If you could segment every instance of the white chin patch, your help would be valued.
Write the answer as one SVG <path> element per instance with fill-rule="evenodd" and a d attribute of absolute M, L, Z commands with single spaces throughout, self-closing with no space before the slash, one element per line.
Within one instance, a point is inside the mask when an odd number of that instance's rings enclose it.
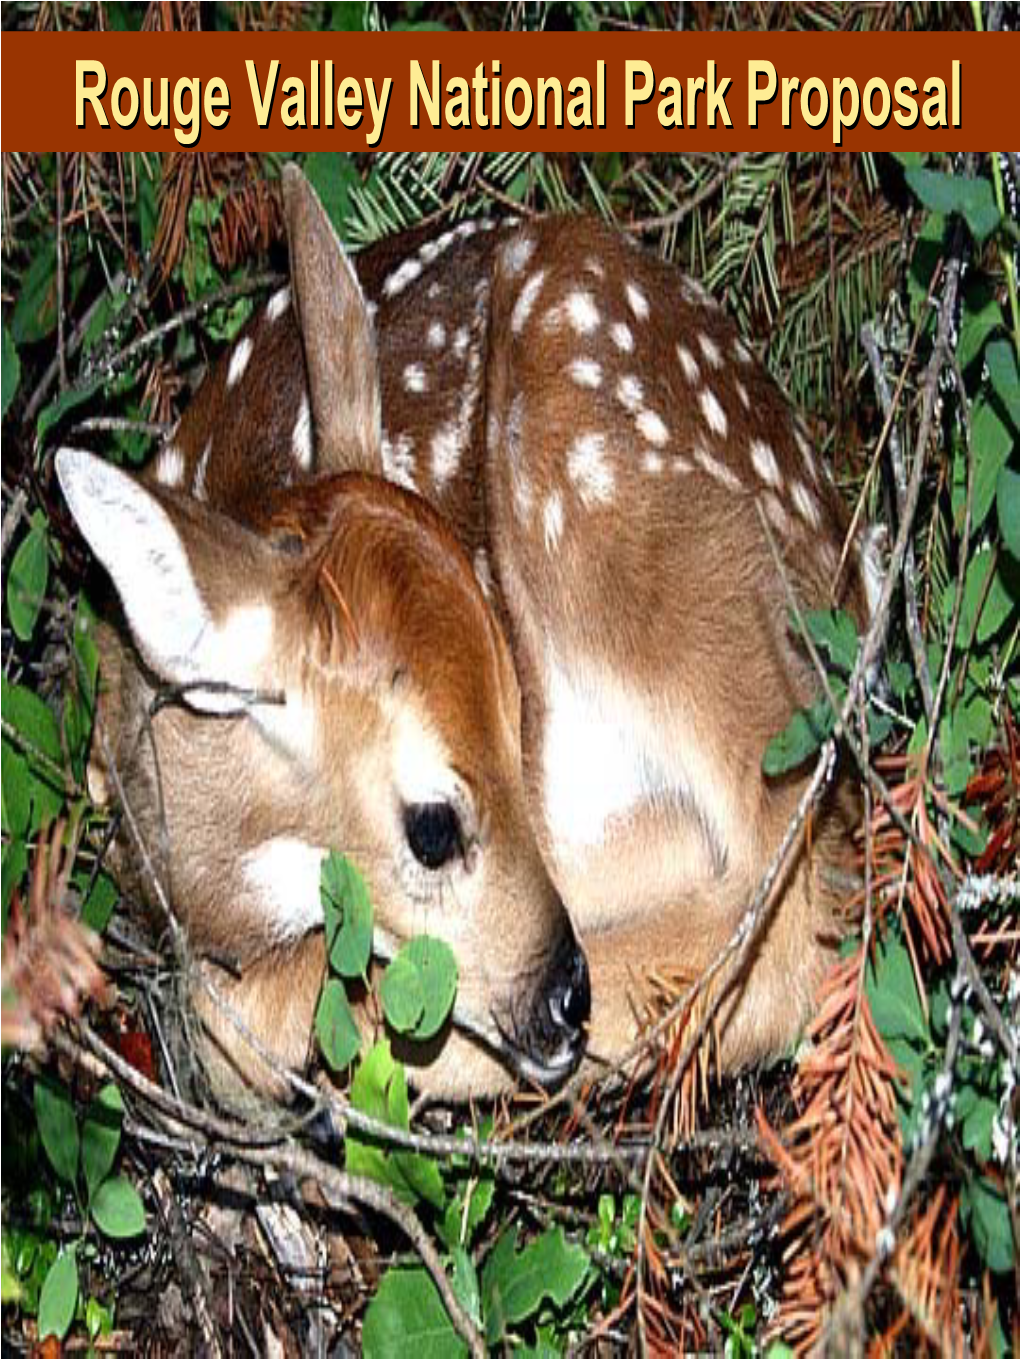
<path fill-rule="evenodd" d="M 282 836 L 269 839 L 243 856 L 241 866 L 246 885 L 254 896 L 271 935 L 279 943 L 294 941 L 323 926 L 323 914 L 320 897 L 320 876 L 325 850 L 294 837 Z"/>

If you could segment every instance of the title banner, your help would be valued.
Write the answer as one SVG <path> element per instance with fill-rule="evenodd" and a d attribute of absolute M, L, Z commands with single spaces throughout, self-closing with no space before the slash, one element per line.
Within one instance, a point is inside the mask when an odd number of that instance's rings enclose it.
<path fill-rule="evenodd" d="M 3 34 L 2 131 L 4 147 L 18 150 L 323 149 L 622 149 L 629 143 L 645 150 L 995 149 L 1017 120 L 1010 103 L 1020 68 L 1020 34 L 932 33 L 381 33 L 7 33 Z"/>

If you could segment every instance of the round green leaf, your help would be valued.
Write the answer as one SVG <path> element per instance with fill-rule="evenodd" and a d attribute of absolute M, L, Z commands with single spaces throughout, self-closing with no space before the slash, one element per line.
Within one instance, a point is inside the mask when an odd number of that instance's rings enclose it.
<path fill-rule="evenodd" d="M 145 1231 L 146 1223 L 143 1203 L 136 1189 L 124 1175 L 117 1175 L 104 1180 L 97 1190 L 91 1202 L 91 1211 L 95 1223 L 105 1235 L 118 1239 L 134 1237 Z"/>
<path fill-rule="evenodd" d="M 343 983 L 335 978 L 328 978 L 324 986 L 318 1004 L 315 1020 L 315 1030 L 318 1043 L 329 1066 L 335 1071 L 341 1071 L 350 1064 L 360 1050 L 361 1038 L 347 998 Z"/>
<path fill-rule="evenodd" d="M 426 1040 L 437 1034 L 450 1015 L 455 998 L 458 978 L 457 965 L 452 950 L 444 942 L 426 935 L 414 937 L 398 954 L 398 958 L 405 955 L 417 970 L 420 979 L 424 1010 L 412 1031 L 414 1037 Z"/>
<path fill-rule="evenodd" d="M 74 1185 L 77 1178 L 80 1142 L 77 1121 L 69 1093 L 64 1087 L 47 1077 L 41 1077 L 36 1081 L 34 1089 L 34 1104 L 38 1129 L 45 1151 L 57 1175 L 68 1184 Z"/>
<path fill-rule="evenodd" d="M 414 1354 L 417 1359 L 450 1359 L 466 1353 L 466 1347 L 454 1330 L 435 1285 L 423 1268 L 390 1269 L 384 1276 L 366 1312 L 362 1333 L 363 1352 L 367 1359 L 380 1359 L 384 1356 Z"/>
<path fill-rule="evenodd" d="M 82 1127 L 81 1146 L 81 1160 L 90 1199 L 94 1197 L 98 1188 L 110 1173 L 120 1144 L 123 1113 L 123 1102 L 119 1089 L 112 1083 L 102 1089 L 90 1106 Z"/>
<path fill-rule="evenodd" d="M 324 913 L 327 944 L 331 967 L 342 976 L 350 978 L 364 977 L 371 956 L 372 936 L 372 910 L 366 886 L 360 874 L 344 856 L 331 852 L 324 861 L 321 874 L 320 891 Z"/>
<path fill-rule="evenodd" d="M 388 966 L 381 982 L 381 998 L 386 1019 L 398 1033 L 407 1033 L 413 1030 L 422 1017 L 425 1003 L 421 976 L 417 967 L 403 950 Z"/>
<path fill-rule="evenodd" d="M 78 1298 L 78 1279 L 75 1247 L 71 1246 L 59 1254 L 48 1272 L 39 1296 L 38 1325 L 40 1340 L 52 1334 L 61 1340 L 69 1329 L 74 1317 Z"/>

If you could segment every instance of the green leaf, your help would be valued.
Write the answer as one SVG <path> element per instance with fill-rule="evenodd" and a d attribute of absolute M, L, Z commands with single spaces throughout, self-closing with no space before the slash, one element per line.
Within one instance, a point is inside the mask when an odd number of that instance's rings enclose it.
<path fill-rule="evenodd" d="M 442 941 L 426 935 L 415 937 L 401 949 L 398 958 L 406 958 L 418 975 L 423 1004 L 423 1009 L 411 1032 L 416 1039 L 428 1040 L 438 1033 L 450 1015 L 456 994 L 458 975 L 456 962 L 451 949 Z"/>
<path fill-rule="evenodd" d="M 325 211 L 338 235 L 343 239 L 350 203 L 350 190 L 360 184 L 360 178 L 353 160 L 347 153 L 335 152 L 311 152 L 306 156 L 303 168 L 306 176 L 318 195 Z"/>
<path fill-rule="evenodd" d="M 966 289 L 957 348 L 957 357 L 961 370 L 965 370 L 981 352 L 990 334 L 1002 325 L 1002 311 L 996 292 L 984 277 L 978 279 Z"/>
<path fill-rule="evenodd" d="M 405 947 L 388 966 L 382 980 L 380 991 L 383 1008 L 387 1022 L 399 1033 L 407 1033 L 412 1030 L 422 1017 L 424 1010 L 424 995 L 421 976 L 417 967 L 408 955 Z"/>
<path fill-rule="evenodd" d="M 967 566 L 958 626 L 957 643 L 961 648 L 969 646 L 972 640 L 981 645 L 994 636 L 1015 610 L 1017 602 L 1004 579 L 1001 556 L 997 562 L 997 568 L 989 584 L 988 574 L 993 562 L 993 551 L 986 547 L 973 554 Z M 953 591 L 947 591 L 943 610 L 951 614 Z"/>
<path fill-rule="evenodd" d="M 1008 1273 L 1014 1269 L 1016 1246 L 1013 1240 L 1008 1207 L 1004 1196 L 990 1180 L 982 1178 L 966 1184 L 962 1200 L 964 1215 L 968 1218 L 972 1236 L 980 1254 L 988 1268 L 997 1273 Z"/>
<path fill-rule="evenodd" d="M 366 886 L 360 874 L 344 856 L 332 851 L 324 861 L 321 873 L 320 890 L 325 919 L 326 938 L 330 964 L 334 971 L 347 978 L 365 978 L 371 954 L 372 938 L 372 910 Z"/>
<path fill-rule="evenodd" d="M 3 755 L 0 767 L 3 795 L 3 827 L 13 834 L 23 834 L 58 815 L 64 802 L 61 771 L 63 760 L 58 724 L 51 711 L 39 697 L 23 686 L 10 684 L 4 677 L 0 677 L 0 700 L 5 721 L 22 737 L 25 744 L 21 749 L 5 736 L 2 741 Z"/>
<path fill-rule="evenodd" d="M 81 1137 L 81 1162 L 89 1198 L 93 1199 L 97 1189 L 110 1173 L 120 1144 L 123 1115 L 123 1101 L 117 1085 L 109 1084 L 102 1088 L 90 1106 L 83 1123 Z"/>
<path fill-rule="evenodd" d="M 32 516 L 30 528 L 14 556 L 7 578 L 7 601 L 9 618 L 16 636 L 25 643 L 31 639 L 41 607 L 45 599 L 49 572 L 49 549 L 47 520 L 43 511 L 36 511 Z"/>
<path fill-rule="evenodd" d="M 100 872 L 84 899 L 81 911 L 81 921 L 97 933 L 102 933 L 109 922 L 120 896 L 119 891 L 112 879 L 104 872 Z M 83 894 L 88 888 L 88 877 L 82 874 L 84 881 L 78 882 Z"/>
<path fill-rule="evenodd" d="M 44 338 L 52 332 L 57 322 L 56 242 L 54 236 L 49 236 L 41 243 L 21 279 L 11 320 L 12 336 L 18 344 L 31 343 Z"/>
<path fill-rule="evenodd" d="M 44 1076 L 37 1079 L 34 1089 L 34 1106 L 39 1134 L 48 1157 L 57 1175 L 69 1185 L 74 1186 L 77 1178 L 80 1144 L 77 1121 L 70 1095 L 67 1089 L 49 1077 Z"/>
<path fill-rule="evenodd" d="M 451 1283 L 455 1294 L 464 1309 L 477 1326 L 481 1325 L 481 1304 L 479 1280 L 474 1264 L 468 1251 L 463 1246 L 455 1246 L 452 1251 L 453 1269 Z"/>
<path fill-rule="evenodd" d="M 442 1237 L 448 1248 L 452 1250 L 459 1245 L 470 1246 L 478 1229 L 489 1213 L 495 1195 L 495 1181 L 491 1173 L 486 1172 L 477 1177 L 472 1176 L 461 1185 L 455 1197 L 447 1206 L 440 1230 Z"/>
<path fill-rule="evenodd" d="M 992 1147 L 991 1142 L 992 1127 L 997 1111 L 996 1102 L 987 1096 L 976 1097 L 972 1108 L 963 1119 L 962 1140 L 965 1149 L 976 1152 L 978 1159 L 983 1163 L 990 1159 Z M 958 1098 L 956 1111 L 958 1117 L 962 1117 Z"/>
<path fill-rule="evenodd" d="M 835 718 L 827 699 L 821 697 L 808 709 L 800 709 L 795 712 L 783 732 L 772 738 L 765 752 L 762 763 L 763 772 L 769 777 L 776 777 L 796 768 L 817 751 L 834 728 Z"/>
<path fill-rule="evenodd" d="M 49 1271 L 43 1284 L 39 1299 L 38 1316 L 38 1328 L 40 1340 L 52 1335 L 62 1340 L 72 1324 L 77 1306 L 79 1286 L 76 1259 L 76 1247 L 72 1245 L 59 1253 Z"/>
<path fill-rule="evenodd" d="M 901 1039 L 926 1045 L 929 1041 L 927 1021 L 922 1007 L 909 955 L 903 941 L 891 934 L 877 946 L 866 974 L 866 990 L 874 1021 L 884 1040 Z"/>
<path fill-rule="evenodd" d="M 992 404 L 981 397 L 973 406 L 971 422 L 971 455 L 973 459 L 973 477 L 971 519 L 973 532 L 982 526 L 994 501 L 999 474 L 1006 463 L 1014 443 L 1013 436 Z M 962 525 L 962 506 L 957 515 L 958 527 Z"/>
<path fill-rule="evenodd" d="M 2 384 L 2 400 L 0 400 L 0 415 L 5 418 L 19 386 L 21 369 L 20 361 L 15 344 L 7 327 L 3 325 L 2 332 Z"/>
<path fill-rule="evenodd" d="M 996 491 L 996 497 L 999 526 L 1003 543 L 1013 557 L 1020 561 L 1020 474 L 1004 466 L 1000 471 Z"/>
<path fill-rule="evenodd" d="M 335 978 L 327 978 L 318 1002 L 315 1019 L 315 1030 L 317 1041 L 328 1064 L 333 1071 L 338 1072 L 347 1067 L 357 1055 L 361 1046 L 361 1036 L 349 1004 L 343 982 Z"/>
<path fill-rule="evenodd" d="M 590 1262 L 587 1253 L 581 1246 L 567 1242 L 560 1227 L 550 1229 L 517 1252 L 518 1230 L 516 1224 L 501 1236 L 485 1264 L 482 1279 L 483 1309 L 486 1320 L 486 1341 L 494 1346 L 505 1338 L 507 1328 L 532 1317 L 546 1299 L 560 1309 L 573 1298 L 589 1274 Z"/>
<path fill-rule="evenodd" d="M 88 401 L 102 385 L 102 377 L 94 376 L 79 384 L 71 385 L 45 406 L 39 414 L 36 424 L 36 433 L 40 443 L 45 440 L 50 430 L 56 426 L 67 413 Z"/>
<path fill-rule="evenodd" d="M 413 1355 L 415 1359 L 447 1359 L 467 1353 L 467 1347 L 454 1330 L 435 1285 L 423 1267 L 389 1269 L 383 1278 L 366 1312 L 362 1332 L 362 1343 L 365 1359 L 400 1359 L 406 1355 Z"/>
<path fill-rule="evenodd" d="M 105 1235 L 117 1239 L 131 1238 L 142 1234 L 146 1227 L 144 1207 L 138 1191 L 124 1175 L 118 1175 L 105 1179 L 99 1186 L 91 1202 L 91 1213 L 96 1224 Z"/>
<path fill-rule="evenodd" d="M 1020 430 L 1020 378 L 1015 350 L 1011 342 L 1003 337 L 988 344 L 985 353 L 992 388 L 1006 410 L 1015 430 Z"/>
<path fill-rule="evenodd" d="M 959 212 L 964 218 L 971 232 L 979 244 L 999 225 L 1000 216 L 989 180 L 982 178 L 967 179 L 961 176 L 951 176 L 917 166 L 906 168 L 905 177 L 910 187 L 925 206 L 941 213 Z"/>
<path fill-rule="evenodd" d="M 349 1173 L 363 1175 L 390 1186 L 403 1201 L 412 1205 L 422 1198 L 441 1211 L 445 1203 L 445 1192 L 437 1163 L 430 1158 L 406 1151 L 389 1151 L 384 1142 L 348 1132 L 345 1144 L 345 1165 Z M 384 1039 L 375 1044 L 359 1065 L 352 1081 L 350 1096 L 353 1107 L 390 1126 L 405 1131 L 409 1130 L 409 1107 L 404 1067 L 393 1059 L 389 1043 Z"/>
<path fill-rule="evenodd" d="M 0 884 L 0 897 L 2 897 L 2 922 L 4 933 L 6 930 L 8 911 L 13 889 L 20 884 L 27 871 L 28 863 L 27 847 L 23 838 L 12 836 L 2 848 L 2 884 Z M 5 753 L 4 760 L 8 758 Z"/>
<path fill-rule="evenodd" d="M 849 675 L 856 660 L 859 642 L 856 626 L 852 618 L 841 610 L 808 610 L 803 613 L 804 623 L 813 642 L 830 660 L 834 666 Z"/>

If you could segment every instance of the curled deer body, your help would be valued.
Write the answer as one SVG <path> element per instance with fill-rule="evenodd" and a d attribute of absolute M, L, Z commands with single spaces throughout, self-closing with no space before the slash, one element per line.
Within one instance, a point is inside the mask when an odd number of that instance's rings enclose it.
<path fill-rule="evenodd" d="M 846 527 L 841 503 L 796 419 L 732 327 L 696 285 L 594 222 L 555 219 L 508 226 L 471 222 L 437 236 L 386 243 L 359 259 L 360 285 L 310 186 L 293 167 L 283 176 L 293 273 L 214 370 L 142 482 L 85 454 L 62 449 L 56 466 L 72 512 L 120 594 L 129 633 L 103 632 L 102 731 L 91 771 L 97 796 L 112 795 L 113 771 L 194 950 L 264 1051 L 293 1067 L 305 1062 L 324 963 L 318 865 L 327 847 L 343 849 L 366 875 L 380 928 L 395 941 L 424 930 L 451 943 L 460 966 L 457 1024 L 424 1054 L 414 1075 L 422 1089 L 455 1096 L 496 1091 L 514 1069 L 551 1083 L 575 1066 L 586 1034 L 592 1058 L 613 1062 L 635 1039 L 651 972 L 696 979 L 732 935 L 802 790 L 796 779 L 770 784 L 760 772 L 763 748 L 816 687 L 788 626 L 786 583 L 808 604 L 831 599 Z M 846 826 L 830 807 L 779 883 L 766 930 L 719 1013 L 720 1059 L 729 1068 L 780 1050 L 802 1023 L 835 936 L 827 875 L 840 856 Z M 196 995 L 217 1047 L 256 1086 L 271 1079 L 227 1021 Z M 836 596 L 861 620 L 866 616 L 871 563 L 855 548 Z M 156 689 L 170 683 L 180 694 L 145 726 Z"/>

